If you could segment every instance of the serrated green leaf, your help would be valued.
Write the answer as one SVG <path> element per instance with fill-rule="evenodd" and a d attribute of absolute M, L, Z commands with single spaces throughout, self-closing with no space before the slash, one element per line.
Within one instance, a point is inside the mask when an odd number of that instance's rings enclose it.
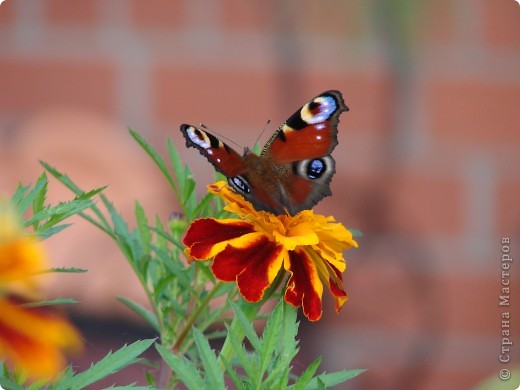
<path fill-rule="evenodd" d="M 60 225 L 54 226 L 44 229 L 42 229 L 36 228 L 36 234 L 43 240 L 47 239 L 53 235 L 58 233 L 72 225 L 73 224 L 64 224 Z"/>
<path fill-rule="evenodd" d="M 193 327 L 193 331 L 195 342 L 204 368 L 206 387 L 212 389 L 225 389 L 224 379 L 221 370 L 220 372 L 218 361 L 213 350 L 211 350 L 209 343 L 202 333 L 197 329 Z"/>
<path fill-rule="evenodd" d="M 172 142 L 170 138 L 167 138 L 167 147 L 170 164 L 171 164 L 176 180 L 179 185 L 179 193 L 184 193 L 184 175 L 183 177 L 184 170 L 184 166 L 177 151 Z"/>
<path fill-rule="evenodd" d="M 27 390 L 26 387 L 23 386 L 18 384 L 10 379 L 4 377 L 0 377 L 0 387 L 2 387 L 6 390 Z"/>
<path fill-rule="evenodd" d="M 229 302 L 234 311 L 236 316 L 240 321 L 242 328 L 246 336 L 250 342 L 254 350 L 258 353 L 260 353 L 262 346 L 259 337 L 258 337 L 254 328 L 252 324 L 251 320 L 248 319 L 244 313 L 240 308 L 235 302 Z"/>
<path fill-rule="evenodd" d="M 40 159 L 40 163 L 44 168 L 49 173 L 66 187 L 72 191 L 75 195 L 80 196 L 85 192 L 70 179 L 67 175 L 62 173 L 55 168 Z M 91 209 L 94 213 L 99 219 L 99 223 L 103 226 L 105 231 L 110 231 L 110 226 L 108 222 L 103 214 L 95 204 L 92 204 Z M 82 217 L 88 220 L 85 215 L 80 214 Z"/>
<path fill-rule="evenodd" d="M 33 188 L 23 197 L 20 200 L 17 207 L 21 215 L 25 213 L 33 203 L 37 197 L 42 196 L 40 192 L 44 192 L 46 188 L 47 182 L 45 174 L 42 174 L 38 179 Z"/>
<path fill-rule="evenodd" d="M 74 267 L 60 267 L 58 268 L 50 268 L 49 270 L 50 272 L 63 273 L 84 273 L 89 271 L 87 270 Z"/>
<path fill-rule="evenodd" d="M 127 385 L 121 386 L 112 386 L 104 389 L 106 390 L 110 389 L 125 390 L 151 390 L 156 389 L 156 387 L 146 386 L 139 386 L 134 383 L 134 384 Z"/>
<path fill-rule="evenodd" d="M 310 364 L 296 381 L 293 386 L 294 390 L 304 390 L 313 377 L 321 363 L 323 357 L 319 357 Z"/>
<path fill-rule="evenodd" d="M 87 192 L 84 192 L 76 196 L 75 200 L 88 200 L 105 190 L 108 186 L 101 186 L 103 187 L 96 188 Z"/>
<path fill-rule="evenodd" d="M 168 182 L 174 191 L 178 200 L 180 201 L 181 197 L 179 196 L 180 194 L 176 184 L 175 184 L 163 158 L 157 152 L 143 137 L 136 132 L 131 129 L 128 129 L 131 135 L 137 142 L 141 147 L 152 159 L 161 172 Z"/>
<path fill-rule="evenodd" d="M 60 172 L 58 170 L 47 163 L 41 160 L 40 159 L 40 164 L 54 177 L 58 180 L 68 188 L 74 193 L 77 195 L 81 195 L 84 191 L 79 188 L 78 186 L 73 183 L 67 175 Z"/>
<path fill-rule="evenodd" d="M 42 210 L 44 207 L 46 198 L 48 183 L 47 177 L 44 171 L 38 180 L 38 183 L 40 180 L 44 182 L 44 185 L 42 189 L 33 201 L 32 206 L 33 214 L 35 214 Z"/>
<path fill-rule="evenodd" d="M 133 311 L 144 319 L 158 332 L 160 332 L 160 327 L 156 315 L 150 311 L 139 304 L 131 300 L 124 297 L 117 297 L 117 299 L 128 307 Z"/>
<path fill-rule="evenodd" d="M 324 373 L 317 376 L 310 380 L 306 388 L 306 389 L 311 390 L 332 387 L 344 382 L 355 377 L 365 371 L 365 369 L 355 369 L 351 370 L 344 370 L 332 373 Z M 320 387 L 320 382 L 322 383 L 324 387 Z"/>
<path fill-rule="evenodd" d="M 71 383 L 73 379 L 74 373 L 71 366 L 70 365 L 65 368 L 60 375 L 58 380 L 54 382 L 49 386 L 48 390 L 69 390 L 73 387 L 71 387 Z"/>
<path fill-rule="evenodd" d="M 148 220 L 145 213 L 143 208 L 137 200 L 135 203 L 135 212 L 138 230 L 140 235 L 141 241 L 143 248 L 142 248 L 144 252 L 148 252 L 150 243 L 151 243 L 152 237 L 151 231 L 148 227 Z"/>
<path fill-rule="evenodd" d="M 260 371 L 262 374 L 266 371 L 269 364 L 273 358 L 272 356 L 278 344 L 284 340 L 280 340 L 281 329 L 283 328 L 282 320 L 283 322 L 283 299 L 278 302 L 278 303 L 268 318 L 263 331 L 261 349 L 258 349 L 258 351 L 260 362 Z"/>
<path fill-rule="evenodd" d="M 58 299 L 51 300 L 47 300 L 22 304 L 21 306 L 29 308 L 35 307 L 48 306 L 62 304 L 75 304 L 80 302 L 76 300 L 69 298 L 56 298 Z"/>
<path fill-rule="evenodd" d="M 169 235 L 163 230 L 161 230 L 151 226 L 147 227 L 152 231 L 156 233 L 166 240 L 174 245 L 179 249 L 182 251 L 186 248 L 185 247 L 181 242 L 177 240 L 173 237 Z"/>
<path fill-rule="evenodd" d="M 159 344 L 155 344 L 156 348 L 159 353 L 165 362 L 171 367 L 182 382 L 189 390 L 196 390 L 205 389 L 204 385 L 204 381 L 199 371 L 192 362 L 183 357 L 179 357 L 163 346 Z"/>
<path fill-rule="evenodd" d="M 72 388 L 83 388 L 104 378 L 130 365 L 139 361 L 138 356 L 141 354 L 153 344 L 156 339 L 149 339 L 145 340 L 141 340 L 129 345 L 124 346 L 115 352 L 107 354 L 103 359 L 94 364 L 88 369 L 76 375 L 72 381 Z"/>
<path fill-rule="evenodd" d="M 257 371 L 251 361 L 245 348 L 242 343 L 240 336 L 231 331 L 231 328 L 226 325 L 228 332 L 227 336 L 226 341 L 229 340 L 237 358 L 241 366 L 244 370 L 249 378 L 253 383 L 254 388 L 257 388 L 259 384 L 257 376 Z"/>
<path fill-rule="evenodd" d="M 17 187 L 14 194 L 12 195 L 11 200 L 12 204 L 16 204 L 15 205 L 19 204 L 22 199 L 27 191 L 30 187 L 30 185 L 23 186 L 20 182 L 17 186 Z"/>
<path fill-rule="evenodd" d="M 27 226 L 45 220 L 47 221 L 39 229 L 44 230 L 49 228 L 68 218 L 73 215 L 77 214 L 93 205 L 93 201 L 89 200 L 71 200 L 73 201 L 64 202 L 50 208 L 46 208 L 35 214 L 23 225 Z"/>
<path fill-rule="evenodd" d="M 238 375 L 229 362 L 228 362 L 223 356 L 221 360 L 226 370 L 226 372 L 229 376 L 233 382 L 237 390 L 245 390 L 246 388 L 244 384 L 245 380 L 238 376 Z"/>

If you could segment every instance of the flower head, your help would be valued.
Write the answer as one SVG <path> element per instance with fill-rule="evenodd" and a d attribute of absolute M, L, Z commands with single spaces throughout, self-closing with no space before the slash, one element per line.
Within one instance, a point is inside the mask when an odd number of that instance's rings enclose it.
<path fill-rule="evenodd" d="M 342 252 L 352 246 L 358 247 L 350 231 L 331 217 L 317 215 L 311 210 L 305 210 L 295 215 L 277 215 L 264 211 L 257 211 L 240 195 L 230 190 L 224 182 L 217 182 L 207 187 L 210 192 L 221 197 L 227 204 L 224 208 L 240 218 L 218 220 L 207 218 L 194 221 L 189 228 L 183 241 L 187 247 L 186 254 L 199 261 L 213 258 L 212 271 L 218 279 L 229 282 L 236 281 L 240 292 L 247 301 L 256 302 L 262 299 L 264 291 L 270 286 L 283 267 L 290 275 L 285 291 L 284 297 L 286 301 L 296 307 L 302 306 L 304 314 L 312 321 L 321 319 L 323 284 L 327 284 L 336 302 L 337 312 L 347 300 L 347 295 L 343 288 L 342 272 L 347 268 Z"/>
<path fill-rule="evenodd" d="M 24 232 L 15 212 L 10 205 L 0 202 L 0 360 L 6 359 L 8 363 L 25 373 L 33 380 L 42 379 L 46 380 L 53 379 L 65 365 L 63 350 L 78 350 L 81 346 L 81 340 L 79 335 L 72 325 L 50 308 L 36 307 L 29 307 L 25 305 L 35 298 L 39 298 L 40 292 L 34 279 L 35 275 L 41 273 L 46 268 L 46 260 L 42 245 L 35 236 Z"/>

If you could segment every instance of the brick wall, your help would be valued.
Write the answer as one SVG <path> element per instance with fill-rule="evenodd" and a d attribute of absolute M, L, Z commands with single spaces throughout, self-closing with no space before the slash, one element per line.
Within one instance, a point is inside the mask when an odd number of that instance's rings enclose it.
<path fill-rule="evenodd" d="M 321 202 L 318 209 L 365 233 L 358 250 L 349 252 L 349 267 L 345 277 L 350 299 L 338 317 L 328 302 L 323 320 L 314 325 L 302 321 L 302 362 L 323 353 L 326 369 L 369 368 L 368 372 L 349 384 L 350 389 L 465 389 L 499 370 L 500 312 L 498 307 L 501 237 L 509 236 L 516 262 L 520 237 L 520 156 L 520 6 L 514 0 L 364 1 L 222 1 L 6 0 L 0 7 L 0 193 L 12 193 L 18 180 L 29 182 L 39 173 L 38 158 L 64 169 L 86 187 L 110 183 L 109 194 L 129 216 L 136 197 L 150 210 L 166 217 L 176 206 L 160 178 L 126 132 L 127 125 L 139 131 L 161 149 L 166 136 L 171 136 L 198 176 L 201 194 L 212 173 L 209 165 L 194 152 L 184 150 L 178 127 L 179 123 L 204 123 L 242 145 L 252 145 L 269 117 L 274 123 L 263 139 L 294 110 L 315 94 L 331 88 L 341 89 L 351 110 L 342 117 L 338 146 L 334 154 L 338 168 L 332 186 L 334 196 Z M 115 312 L 133 318 L 111 298 L 117 294 L 143 300 L 131 274 L 111 243 L 80 221 L 71 230 L 48 242 L 55 263 L 91 269 L 78 292 L 78 278 L 69 286 L 65 277 L 51 286 L 55 294 L 79 297 L 90 314 L 102 316 Z M 513 279 L 513 318 L 518 319 L 519 278 Z M 67 194 L 55 183 L 50 200 L 63 200 Z M 511 322 L 518 344 L 520 331 L 517 320 Z M 117 269 L 120 285 L 106 276 Z M 513 356 L 518 366 L 520 349 L 516 348 Z"/>

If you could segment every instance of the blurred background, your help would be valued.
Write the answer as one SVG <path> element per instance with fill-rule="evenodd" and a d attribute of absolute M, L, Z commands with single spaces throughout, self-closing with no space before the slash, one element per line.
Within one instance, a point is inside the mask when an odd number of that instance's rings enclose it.
<path fill-rule="evenodd" d="M 107 194 L 130 220 L 136 198 L 150 214 L 166 218 L 179 207 L 154 166 L 128 134 L 127 127 L 134 128 L 162 152 L 170 136 L 197 177 L 200 195 L 212 178 L 212 168 L 194 149 L 186 150 L 179 129 L 180 123 L 204 124 L 244 146 L 252 146 L 269 118 L 273 121 L 259 142 L 264 143 L 280 123 L 308 100 L 327 89 L 340 89 L 351 111 L 341 117 L 332 197 L 326 198 L 316 207 L 320 213 L 332 214 L 347 226 L 364 232 L 359 249 L 348 251 L 345 285 L 351 297 L 338 316 L 326 295 L 324 317 L 317 324 L 302 320 L 301 348 L 296 367 L 323 355 L 323 369 L 368 368 L 367 372 L 346 384 L 345 389 L 469 389 L 498 372 L 501 334 L 500 282 L 501 239 L 509 236 L 514 260 L 510 312 L 514 346 L 510 368 L 520 362 L 519 258 L 520 226 L 520 5 L 513 0 L 324 0 L 320 1 L 162 0 L 7 0 L 0 5 L 0 195 L 12 195 L 18 182 L 33 183 L 42 170 L 37 160 L 43 160 L 69 174 L 84 190 L 108 184 Z M 54 266 L 74 266 L 90 270 L 87 274 L 56 276 L 49 284 L 51 295 L 80 299 L 73 316 L 85 333 L 88 354 L 73 362 L 80 370 L 118 346 L 150 334 L 136 316 L 115 300 L 122 295 L 145 303 L 139 284 L 113 243 L 90 224 L 78 219 L 72 227 L 46 242 Z M 51 181 L 49 200 L 53 203 L 73 198 L 57 181 Z M 144 368 L 125 375 L 142 383 Z"/>

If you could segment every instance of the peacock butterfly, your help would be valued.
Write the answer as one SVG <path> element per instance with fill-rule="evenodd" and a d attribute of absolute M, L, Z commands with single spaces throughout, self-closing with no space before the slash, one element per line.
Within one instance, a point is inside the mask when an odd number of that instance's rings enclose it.
<path fill-rule="evenodd" d="M 259 210 L 265 210 L 279 215 L 287 212 L 293 215 L 305 209 L 309 209 L 326 196 L 331 195 L 329 184 L 335 171 L 335 161 L 330 155 L 337 144 L 337 129 L 340 113 L 348 110 L 339 91 L 327 91 L 317 96 L 294 113 L 272 136 L 265 145 L 260 155 L 255 154 L 246 147 L 242 156 L 216 137 L 204 130 L 184 123 L 180 128 L 186 140 L 187 147 L 195 147 L 217 170 L 227 177 L 228 182 L 234 191 L 241 194 Z"/>

